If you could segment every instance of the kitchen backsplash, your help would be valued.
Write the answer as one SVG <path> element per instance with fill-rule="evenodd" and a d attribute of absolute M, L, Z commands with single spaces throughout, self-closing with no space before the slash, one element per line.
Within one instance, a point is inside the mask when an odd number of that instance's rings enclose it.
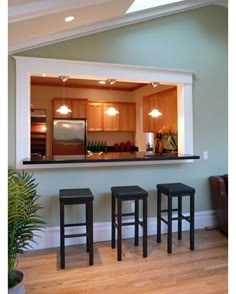
<path fill-rule="evenodd" d="M 125 142 L 130 141 L 132 145 L 135 145 L 135 133 L 133 132 L 92 132 L 90 130 L 87 134 L 87 142 L 96 141 L 106 141 L 106 143 L 108 146 L 112 146 L 117 143 L 119 144 L 122 142 L 127 143 Z"/>

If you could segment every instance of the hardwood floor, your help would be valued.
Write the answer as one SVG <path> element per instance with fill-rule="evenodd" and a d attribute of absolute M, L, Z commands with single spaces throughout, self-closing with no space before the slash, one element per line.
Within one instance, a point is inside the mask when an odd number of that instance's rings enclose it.
<path fill-rule="evenodd" d="M 18 268 L 25 273 L 26 294 L 46 294 L 109 293 L 126 293 L 191 294 L 199 293 L 202 294 L 221 294 L 228 293 L 228 241 L 226 237 L 217 230 L 195 230 L 195 251 L 189 251 L 189 232 L 183 232 L 183 241 L 178 241 L 176 234 L 173 234 L 173 253 L 168 255 L 166 247 L 166 235 L 163 235 L 162 244 L 157 244 L 155 236 L 148 237 L 148 257 L 143 259 L 141 241 L 139 247 L 133 246 L 135 240 L 131 239 L 123 240 L 122 248 L 123 252 L 122 261 L 117 262 L 117 249 L 111 249 L 110 242 L 100 242 L 94 244 L 94 266 L 88 266 L 88 255 L 85 250 L 85 245 L 70 246 L 66 247 L 66 268 L 62 271 L 59 266 L 59 248 L 29 251 L 19 257 Z"/>

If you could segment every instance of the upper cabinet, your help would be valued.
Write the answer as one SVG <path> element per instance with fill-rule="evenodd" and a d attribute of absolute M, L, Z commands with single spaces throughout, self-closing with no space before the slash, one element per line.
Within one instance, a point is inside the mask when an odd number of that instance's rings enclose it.
<path fill-rule="evenodd" d="M 53 118 L 87 118 L 88 131 L 130 131 L 134 132 L 136 129 L 136 104 L 129 102 L 91 102 L 86 99 L 70 98 L 66 98 L 63 102 L 63 98 L 53 98 Z M 73 111 L 67 114 L 61 114 L 55 110 L 64 104 Z M 113 116 L 109 116 L 105 111 L 110 107 L 114 107 L 119 113 Z"/>
<path fill-rule="evenodd" d="M 176 87 L 166 90 L 162 92 L 158 92 L 158 93 L 143 97 L 143 132 L 152 132 L 156 133 L 164 126 L 168 126 L 174 129 L 177 129 L 177 119 L 178 115 L 177 110 L 177 89 Z M 148 114 L 155 108 L 156 108 L 163 114 L 158 117 L 153 117 Z"/>
<path fill-rule="evenodd" d="M 119 113 L 118 114 L 112 116 L 107 114 L 106 111 L 111 107 L 113 107 L 119 112 L 119 108 L 120 104 L 118 103 L 104 103 L 104 109 L 103 114 L 104 122 L 104 126 L 103 130 L 106 131 L 119 131 Z"/>
<path fill-rule="evenodd" d="M 136 104 L 134 103 L 130 103 L 126 102 L 128 103 L 120 103 L 119 106 L 119 130 L 122 131 L 135 131 L 136 129 Z"/>
<path fill-rule="evenodd" d="M 71 115 L 72 118 L 87 118 L 87 114 L 88 110 L 87 111 L 88 105 L 88 99 L 71 99 L 72 114 Z"/>
<path fill-rule="evenodd" d="M 53 117 L 56 118 L 86 118 L 87 116 L 87 104 L 88 100 L 87 99 L 71 98 L 65 98 L 67 99 L 59 98 L 54 98 L 53 101 Z M 55 111 L 63 105 L 64 103 L 67 107 L 73 111 L 67 114 L 60 114 L 59 112 Z"/>
<path fill-rule="evenodd" d="M 53 100 L 53 117 L 56 118 L 71 118 L 71 113 L 65 114 L 60 114 L 60 113 L 56 111 L 64 104 L 70 109 L 71 109 L 71 99 L 55 98 Z"/>
<path fill-rule="evenodd" d="M 88 131 L 136 131 L 136 104 L 134 103 L 112 102 L 113 103 L 108 102 L 104 103 L 92 102 L 88 102 Z M 113 116 L 109 116 L 106 112 L 110 107 L 114 107 L 119 113 Z"/>
<path fill-rule="evenodd" d="M 95 102 L 88 102 L 88 113 L 87 117 L 88 131 L 102 131 L 103 129 L 103 112 L 104 114 L 103 107 L 103 103 Z"/>

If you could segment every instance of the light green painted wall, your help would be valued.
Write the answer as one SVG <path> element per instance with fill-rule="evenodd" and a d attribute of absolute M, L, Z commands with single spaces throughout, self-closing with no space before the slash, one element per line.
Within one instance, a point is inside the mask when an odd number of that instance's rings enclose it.
<path fill-rule="evenodd" d="M 58 189 L 63 188 L 90 187 L 95 195 L 95 221 L 105 221 L 110 219 L 110 187 L 114 185 L 127 185 L 138 184 L 149 191 L 149 216 L 155 216 L 156 198 L 156 183 L 180 181 L 196 188 L 196 211 L 202 211 L 211 209 L 208 179 L 210 175 L 228 173 L 228 145 L 227 124 L 228 120 L 227 65 L 228 61 L 227 50 L 227 9 L 220 6 L 209 6 L 206 7 L 145 22 L 125 27 L 27 51 L 16 54 L 23 56 L 94 61 L 159 67 L 177 69 L 189 70 L 194 73 L 193 96 L 193 116 L 194 154 L 202 156 L 203 151 L 209 151 L 209 160 L 198 159 L 192 164 L 160 165 L 148 167 L 113 167 L 99 168 L 46 170 L 34 171 L 34 175 L 39 183 L 38 192 L 42 195 L 41 200 L 45 207 L 43 211 L 49 226 L 59 225 L 58 196 Z M 14 165 L 15 158 L 15 64 L 11 55 L 9 61 L 9 165 Z"/>

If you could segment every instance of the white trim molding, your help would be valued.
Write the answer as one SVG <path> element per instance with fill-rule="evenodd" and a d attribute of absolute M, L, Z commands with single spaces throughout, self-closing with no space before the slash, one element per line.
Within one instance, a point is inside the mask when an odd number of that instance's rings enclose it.
<path fill-rule="evenodd" d="M 85 79 L 104 79 L 113 78 L 120 81 L 128 82 L 132 81 L 144 83 L 150 83 L 157 80 L 164 84 L 176 85 L 178 89 L 178 129 L 179 153 L 184 154 L 193 154 L 193 131 L 192 108 L 192 95 L 193 73 L 188 71 L 139 66 L 116 64 L 93 62 L 70 60 L 64 60 L 15 56 L 16 64 L 16 168 L 21 169 L 30 168 L 30 166 L 24 166 L 22 160 L 30 157 L 30 79 L 31 75 L 40 75 L 45 74 L 49 76 L 67 75 L 74 78 Z M 76 164 L 75 167 L 81 167 L 84 165 Z M 31 167 L 32 168 L 37 168 L 37 164 Z M 61 167 L 70 167 L 66 164 Z M 47 168 L 47 164 L 44 164 L 44 168 Z M 38 165 L 38 168 L 42 168 L 42 165 Z M 55 165 L 57 168 L 62 166 Z"/>
<path fill-rule="evenodd" d="M 60 227 L 49 227 L 39 233 L 37 232 L 38 237 L 34 239 L 37 244 L 33 243 L 31 244 L 33 250 L 38 249 L 54 248 L 60 246 Z M 209 227 L 214 227 L 216 224 L 216 220 L 215 211 L 211 210 L 209 211 L 195 212 L 195 229 L 203 229 Z M 111 240 L 111 222 L 103 222 L 99 223 L 94 223 L 94 242 L 108 241 Z M 156 235 L 156 217 L 148 217 L 148 236 Z M 86 240 L 84 236 L 79 238 L 70 238 L 66 239 L 66 246 L 81 244 L 85 244 Z M 133 238 L 133 226 L 126 226 L 122 228 L 122 238 L 124 239 Z M 76 228 L 67 228 L 66 232 L 69 234 L 80 233 L 84 232 L 83 228 L 80 227 Z M 184 221 L 183 222 L 182 231 L 189 231 L 189 226 L 188 222 Z M 167 233 L 167 227 L 162 221 L 162 233 L 165 234 Z M 173 222 L 173 232 L 177 232 L 177 222 Z M 140 228 L 140 238 L 142 235 L 142 228 Z"/>

